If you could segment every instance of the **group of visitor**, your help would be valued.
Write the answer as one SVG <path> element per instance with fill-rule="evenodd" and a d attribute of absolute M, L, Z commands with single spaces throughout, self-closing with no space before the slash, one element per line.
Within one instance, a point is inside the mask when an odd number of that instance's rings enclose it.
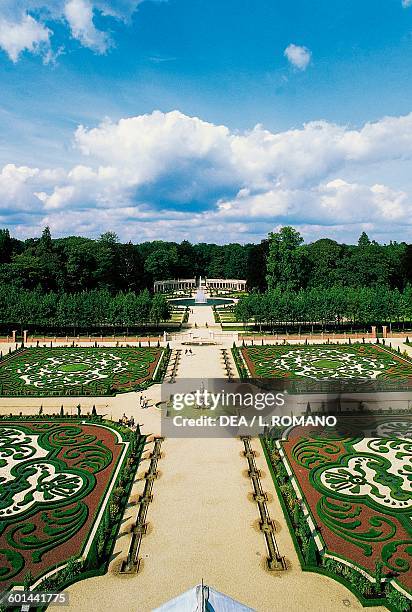
<path fill-rule="evenodd" d="M 121 424 L 130 428 L 133 429 L 135 428 L 135 422 L 134 417 L 128 418 L 124 412 L 123 415 L 121 419 L 119 419 L 119 424 Z"/>
<path fill-rule="evenodd" d="M 145 409 L 146 409 L 149 407 L 148 404 L 148 399 L 144 396 L 141 395 L 139 398 L 140 408 Z"/>
<path fill-rule="evenodd" d="M 185 355 L 190 354 L 188 355 L 193 355 L 192 349 L 190 348 L 186 348 L 185 351 Z"/>

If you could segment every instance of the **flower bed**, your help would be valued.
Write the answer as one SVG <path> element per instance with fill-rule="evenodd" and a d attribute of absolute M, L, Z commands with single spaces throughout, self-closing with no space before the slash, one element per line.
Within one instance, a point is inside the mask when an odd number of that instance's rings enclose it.
<path fill-rule="evenodd" d="M 276 379 L 286 381 L 291 391 L 296 390 L 304 392 L 328 390 L 335 387 L 346 388 L 352 385 L 359 390 L 398 390 L 412 388 L 412 360 L 407 356 L 401 355 L 389 347 L 380 344 L 356 343 L 357 344 L 287 345 L 243 346 L 237 349 L 247 366 L 251 378 L 262 379 Z"/>
<path fill-rule="evenodd" d="M 0 360 L 0 395 L 12 396 L 87 395 L 109 395 L 144 388 L 151 384 L 158 364 L 163 355 L 162 363 L 168 357 L 168 350 L 160 348 L 122 347 L 55 347 L 53 348 L 29 348 L 20 350 Z"/>
<path fill-rule="evenodd" d="M 296 545 L 304 569 L 325 572 L 349 586 L 365 604 L 372 604 L 374 599 L 382 600 L 392 610 L 410 610 L 412 599 L 412 495 L 410 484 L 412 461 L 410 420 L 406 420 L 404 429 L 397 421 L 398 437 L 390 436 L 395 421 L 382 416 L 375 425 L 374 438 L 371 431 L 366 437 L 327 431 L 296 428 L 290 432 L 287 440 L 274 440 L 268 435 L 263 441 L 266 454 Z"/>
<path fill-rule="evenodd" d="M 100 420 L 95 422 L 72 419 L 63 420 L 11 418 L 0 420 L 0 459 L 2 463 L 0 509 L 1 524 L 0 545 L 0 591 L 19 585 L 47 590 L 60 589 L 68 582 L 79 579 L 91 571 L 105 572 L 144 444 L 144 438 L 124 427 Z"/>

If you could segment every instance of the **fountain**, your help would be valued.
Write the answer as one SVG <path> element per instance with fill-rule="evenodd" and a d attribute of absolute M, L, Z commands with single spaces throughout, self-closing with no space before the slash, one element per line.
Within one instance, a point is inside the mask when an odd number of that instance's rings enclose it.
<path fill-rule="evenodd" d="M 195 298 L 195 304 L 206 304 L 207 302 L 207 298 L 202 288 L 202 280 L 200 275 L 199 282 L 199 286 L 196 293 Z"/>
<path fill-rule="evenodd" d="M 202 287 L 202 277 L 199 278 L 198 286 L 195 293 L 194 292 L 194 297 L 186 298 L 170 298 L 170 303 L 178 307 L 182 306 L 186 307 L 201 306 L 210 307 L 214 305 L 223 305 L 234 304 L 235 302 L 232 298 L 215 297 L 211 297 L 206 293 L 204 284 Z"/>

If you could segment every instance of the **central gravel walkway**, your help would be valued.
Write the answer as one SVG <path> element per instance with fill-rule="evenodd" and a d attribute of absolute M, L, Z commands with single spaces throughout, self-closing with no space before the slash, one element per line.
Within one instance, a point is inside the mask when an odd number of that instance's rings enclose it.
<path fill-rule="evenodd" d="M 352 593 L 337 582 L 320 575 L 302 572 L 258 440 L 252 440 L 252 447 L 257 453 L 256 463 L 262 474 L 262 488 L 269 493 L 268 509 L 278 528 L 276 536 L 280 551 L 286 557 L 289 568 L 286 572 L 268 572 L 265 567 L 266 552 L 264 536 L 258 529 L 258 509 L 251 497 L 252 486 L 247 475 L 247 461 L 242 455 L 243 445 L 239 439 L 166 439 L 162 445 L 162 457 L 158 464 L 159 478 L 154 481 L 153 498 L 147 517 L 149 527 L 140 550 L 142 561 L 139 574 L 131 576 L 118 576 L 119 561 L 126 556 L 130 539 L 130 530 L 137 513 L 137 496 L 143 489 L 142 479 L 136 482 L 108 574 L 77 583 L 68 589 L 70 596 L 70 610 L 78 612 L 97 610 L 112 612 L 123 611 L 148 612 L 202 581 L 261 612 L 286 611 L 295 612 L 300 610 L 329 612 L 362 608 Z M 179 378 L 201 378 L 224 377 L 220 356 L 219 346 L 192 347 L 193 356 L 182 354 Z M 144 433 L 160 433 L 160 414 L 153 408 L 138 412 L 138 419 L 144 426 Z M 190 323 L 199 322 L 199 337 L 208 335 L 208 330 L 202 326 L 202 322 L 213 320 L 211 308 L 197 307 Z M 116 413 L 124 409 L 128 415 L 135 411 L 135 393 L 119 399 L 115 409 Z M 147 469 L 148 462 L 143 460 L 139 476 Z"/>

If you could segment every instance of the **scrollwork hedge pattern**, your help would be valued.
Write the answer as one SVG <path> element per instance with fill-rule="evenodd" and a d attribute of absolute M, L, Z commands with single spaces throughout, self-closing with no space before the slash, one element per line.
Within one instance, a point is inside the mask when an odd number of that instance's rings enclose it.
<path fill-rule="evenodd" d="M 20 421 L 0 422 L 0 590 L 4 590 L 14 585 L 23 583 L 25 574 L 29 571 L 34 577 L 43 575 L 49 569 L 76 554 L 81 554 L 82 548 L 90 533 L 106 491 L 115 476 L 117 463 L 122 455 L 123 442 L 119 442 L 116 432 L 109 428 L 81 422 L 74 423 L 46 421 Z"/>

